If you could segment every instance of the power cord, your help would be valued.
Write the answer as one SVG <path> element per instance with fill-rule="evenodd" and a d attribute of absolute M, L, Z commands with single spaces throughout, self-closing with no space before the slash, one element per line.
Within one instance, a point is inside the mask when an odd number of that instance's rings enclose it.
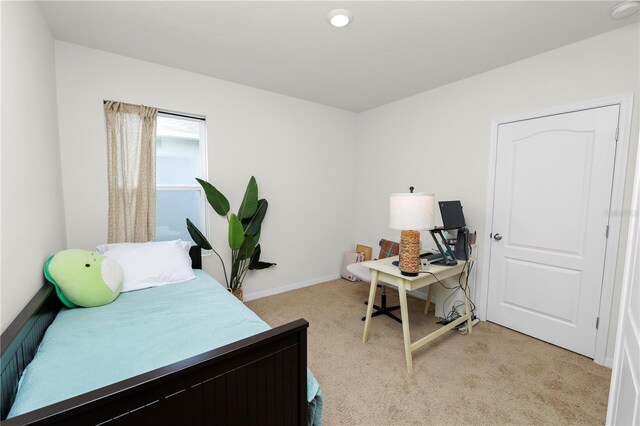
<path fill-rule="evenodd" d="M 458 285 L 453 287 L 446 286 L 432 271 L 419 271 L 420 273 L 431 274 L 441 286 L 449 290 L 455 290 L 449 294 L 443 303 L 446 306 L 451 297 L 453 297 L 459 290 L 463 290 L 464 296 L 470 302 L 472 320 L 476 319 L 475 310 L 476 312 L 476 305 L 471 299 L 469 293 L 469 277 L 475 263 L 474 261 L 469 261 L 468 256 L 465 256 L 465 260 L 466 275 L 464 269 L 463 270 L 458 277 Z M 451 311 L 447 314 L 443 320 L 436 322 L 440 324 L 447 324 L 462 316 L 458 311 L 458 308 L 464 306 L 464 302 L 459 302 L 453 305 Z M 459 326 L 459 331 L 462 335 L 467 333 L 466 326 L 462 331 Z M 465 286 L 462 285 L 462 279 L 463 273 L 465 276 Z"/>

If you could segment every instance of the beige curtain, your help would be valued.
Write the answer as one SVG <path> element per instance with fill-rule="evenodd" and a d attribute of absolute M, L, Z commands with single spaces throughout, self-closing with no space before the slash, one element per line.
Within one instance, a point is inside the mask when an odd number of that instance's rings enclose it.
<path fill-rule="evenodd" d="M 155 143 L 157 109 L 143 106 L 110 101 L 104 104 L 107 133 L 109 202 L 108 221 L 108 243 L 127 242 L 146 242 L 155 239 L 155 218 L 156 196 L 155 167 Z"/>

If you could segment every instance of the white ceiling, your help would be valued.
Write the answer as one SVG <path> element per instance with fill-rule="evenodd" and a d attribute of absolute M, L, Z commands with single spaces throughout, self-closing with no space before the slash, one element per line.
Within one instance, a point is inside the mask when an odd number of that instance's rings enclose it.
<path fill-rule="evenodd" d="M 381 105 L 638 21 L 638 14 L 620 21 L 611 20 L 608 11 L 617 1 L 365 1 L 345 2 L 323 1 L 263 1 L 185 2 L 48 1 L 39 3 L 56 39 L 157 63 L 344 109 L 359 112 Z M 325 17 L 334 8 L 347 8 L 353 12 L 354 22 L 342 29 L 332 28 Z"/>

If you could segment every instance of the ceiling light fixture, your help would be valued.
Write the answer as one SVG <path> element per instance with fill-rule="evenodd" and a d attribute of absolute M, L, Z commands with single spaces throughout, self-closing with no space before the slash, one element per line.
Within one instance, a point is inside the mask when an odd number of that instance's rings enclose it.
<path fill-rule="evenodd" d="M 612 19 L 617 20 L 625 18 L 632 15 L 636 13 L 640 10 L 640 1 L 636 0 L 626 0 L 614 6 L 610 11 L 610 15 Z"/>
<path fill-rule="evenodd" d="M 330 12 L 327 16 L 327 18 L 331 24 L 333 26 L 337 28 L 342 28 L 348 25 L 352 19 L 352 14 L 349 10 L 343 9 L 335 9 Z"/>

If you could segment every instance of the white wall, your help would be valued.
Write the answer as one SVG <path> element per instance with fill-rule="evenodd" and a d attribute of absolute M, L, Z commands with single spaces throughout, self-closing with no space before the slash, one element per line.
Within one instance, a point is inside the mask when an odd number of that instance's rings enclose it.
<path fill-rule="evenodd" d="M 66 247 L 59 150 L 54 61 L 54 42 L 48 27 L 38 7 L 33 2 L 1 2 L 1 84 L 2 88 L 1 107 L 2 124 L 1 135 L 1 233 L 0 289 L 1 327 L 3 331 L 44 283 L 42 268 L 48 256 Z"/>
<path fill-rule="evenodd" d="M 103 99 L 116 100 L 207 116 L 209 180 L 229 198 L 233 209 L 238 208 L 248 180 L 252 174 L 257 178 L 261 197 L 268 198 L 269 208 L 261 236 L 263 259 L 277 263 L 276 268 L 250 273 L 245 282 L 245 295 L 249 297 L 270 292 L 279 287 L 326 279 L 338 273 L 342 252 L 352 249 L 354 238 L 355 207 L 354 202 L 355 114 L 337 109 L 175 69 L 62 42 L 55 41 L 64 196 L 67 219 L 67 236 L 69 247 L 90 249 L 107 239 L 107 163 Z M 211 226 L 210 239 L 215 248 L 227 248 L 227 222 L 209 209 Z M 204 269 L 223 282 L 219 260 L 213 256 L 205 259 Z"/>
<path fill-rule="evenodd" d="M 403 192 L 412 184 L 419 191 L 435 193 L 438 200 L 461 199 L 469 228 L 478 231 L 478 244 L 487 237 L 484 229 L 487 173 L 490 142 L 490 126 L 493 119 L 629 92 L 635 92 L 634 118 L 629 159 L 634 159 L 638 141 L 638 113 L 640 30 L 635 24 L 533 57 L 363 113 L 358 116 L 358 164 L 359 176 L 356 214 L 359 219 L 356 226 L 358 242 L 374 245 L 380 237 L 398 238 L 397 232 L 388 229 L 388 193 Z M 625 238 L 621 240 L 607 357 L 612 355 L 624 253 Z M 625 209 L 629 206 L 633 161 L 628 161 Z M 622 236 L 626 235 L 628 220 L 623 225 Z M 431 242 L 428 234 L 422 237 L 423 242 Z"/>

